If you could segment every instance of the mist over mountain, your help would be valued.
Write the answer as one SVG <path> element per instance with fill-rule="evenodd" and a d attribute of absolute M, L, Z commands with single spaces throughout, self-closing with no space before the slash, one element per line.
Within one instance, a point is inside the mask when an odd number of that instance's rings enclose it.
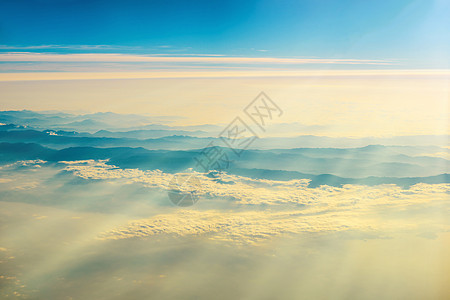
<path fill-rule="evenodd" d="M 136 115 L 125 115 L 113 113 L 98 113 L 81 115 L 53 112 L 43 113 L 23 110 L 21 111 L 0 111 L 0 118 L 0 131 L 13 130 L 32 130 L 50 133 L 60 136 L 83 137 L 90 138 L 94 137 L 101 138 L 131 139 L 145 140 L 141 142 L 131 140 L 128 146 L 140 146 L 152 148 L 165 148 L 169 149 L 172 144 L 158 143 L 158 141 L 144 141 L 148 139 L 154 139 L 175 136 L 183 136 L 185 140 L 180 143 L 179 149 L 195 148 L 195 137 L 208 137 L 212 139 L 217 139 L 218 135 L 223 131 L 226 125 L 192 125 L 182 126 L 169 124 L 175 119 L 168 117 L 151 117 Z M 441 147 L 447 147 L 449 143 L 449 135 L 416 135 L 410 136 L 353 138 L 295 134 L 295 130 L 305 128 L 297 123 L 273 125 L 273 135 L 258 139 L 251 147 L 255 149 L 266 149 L 311 147 L 348 148 L 362 147 L 370 145 L 436 146 Z M 119 139 L 111 142 L 96 140 L 100 146 L 111 145 L 115 143 L 122 145 L 127 144 Z M 95 145 L 95 141 L 80 140 L 78 145 Z M 48 139 L 48 143 L 56 144 L 59 142 Z M 63 142 L 73 142 L 68 139 Z M 284 137 L 287 133 L 291 137 Z"/>
<path fill-rule="evenodd" d="M 0 111 L 0 123 L 12 123 L 24 126 L 42 129 L 49 129 L 72 130 L 95 132 L 99 130 L 112 129 L 128 128 L 152 125 L 164 127 L 163 123 L 169 123 L 178 118 L 174 117 L 153 117 L 129 114 L 120 114 L 109 112 L 103 112 L 77 115 L 79 114 L 64 113 L 55 111 L 51 112 L 36 112 L 28 110 L 23 110 L 19 111 Z"/>
<path fill-rule="evenodd" d="M 442 158 L 430 157 L 411 157 L 397 152 L 387 147 L 378 146 L 379 152 L 374 152 L 372 148 L 338 149 L 295 149 L 280 151 L 247 150 L 240 159 L 233 161 L 225 171 L 234 174 L 255 178 L 261 178 L 275 180 L 312 179 L 311 186 L 323 185 L 362 184 L 372 185 L 379 184 L 397 184 L 401 186 L 408 186 L 419 182 L 438 183 L 448 182 L 449 178 L 447 174 L 450 162 Z M 10 163 L 15 161 L 39 159 L 51 162 L 87 160 L 107 160 L 111 164 L 121 168 L 132 168 L 144 170 L 158 169 L 169 173 L 182 172 L 190 168 L 199 169 L 195 160 L 199 157 L 204 149 L 185 151 L 157 150 L 148 150 L 144 148 L 117 147 L 111 148 L 79 147 L 72 147 L 59 150 L 47 148 L 35 143 L 0 143 L 0 163 Z M 232 151 L 224 147 L 223 151 L 232 157 Z"/>
<path fill-rule="evenodd" d="M 229 159 L 226 172 L 258 178 L 286 180 L 290 178 L 310 178 L 313 185 L 319 184 L 340 185 L 348 183 L 367 184 L 383 184 L 390 183 L 404 185 L 427 181 L 447 182 L 449 170 L 449 157 L 446 145 L 448 136 L 418 136 L 387 138 L 334 138 L 317 136 L 275 137 L 258 138 L 239 157 L 224 144 L 224 140 L 206 131 L 199 130 L 200 126 L 184 130 L 168 125 L 151 124 L 152 118 L 135 115 L 122 115 L 110 113 L 101 113 L 81 115 L 54 112 L 48 113 L 40 113 L 29 111 L 6 111 L 0 113 L 0 161 L 9 163 L 20 160 L 40 159 L 51 162 L 86 160 L 108 160 L 109 164 L 119 167 L 146 170 L 158 169 L 167 172 L 181 172 L 191 168 L 199 170 L 196 160 L 213 145 Z M 112 126 L 107 124 L 114 124 L 116 130 L 126 123 L 130 128 L 139 124 L 145 129 L 133 129 L 122 131 L 110 131 Z M 73 131 L 55 129 L 59 127 L 73 128 Z M 203 128 L 218 129 L 208 125 Z M 108 128 L 95 131 L 100 126 Z"/>

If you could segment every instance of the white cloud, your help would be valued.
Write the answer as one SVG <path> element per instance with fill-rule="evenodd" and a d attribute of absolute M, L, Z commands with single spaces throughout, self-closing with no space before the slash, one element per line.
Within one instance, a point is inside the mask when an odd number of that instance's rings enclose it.
<path fill-rule="evenodd" d="M 115 50 L 119 49 L 126 50 L 141 49 L 141 47 L 122 46 L 104 45 L 43 45 L 23 46 L 0 45 L 0 50 L 14 50 L 18 51 L 29 50 L 50 49 L 54 50 L 55 49 L 60 49 L 83 50 L 110 50 L 115 49 Z"/>
<path fill-rule="evenodd" d="M 193 172 L 200 182 L 199 194 L 207 198 L 219 197 L 232 198 L 238 203 L 244 205 L 269 205 L 273 206 L 288 205 L 298 205 L 324 208 L 323 204 L 326 204 L 326 209 L 351 205 L 355 208 L 362 208 L 370 206 L 393 205 L 400 206 L 431 201 L 425 197 L 416 197 L 419 195 L 448 193 L 450 189 L 450 184 L 417 184 L 406 190 L 393 184 L 387 184 L 375 186 L 347 185 L 336 187 L 324 185 L 316 188 L 308 188 L 309 179 L 302 179 L 286 181 L 278 181 L 262 179 L 255 179 L 229 174 L 223 174 L 221 178 L 222 183 L 206 176 L 205 174 Z M 66 170 L 71 171 L 77 176 L 87 179 L 127 179 L 131 182 L 141 183 L 147 186 L 167 189 L 174 174 L 165 173 L 159 170 L 144 171 L 137 169 L 123 169 L 107 164 L 106 160 L 97 161 L 93 160 L 75 162 L 62 162 L 67 164 Z"/>
<path fill-rule="evenodd" d="M 11 164 L 4 165 L 2 168 L 8 169 L 6 168 L 26 167 L 33 167 L 38 168 L 42 165 L 48 162 L 45 161 L 40 159 L 35 159 L 37 160 L 24 160 L 15 162 Z"/>
<path fill-rule="evenodd" d="M 288 58 L 266 57 L 253 57 L 197 56 L 171 56 L 173 57 L 153 55 L 155 56 L 123 54 L 119 53 L 85 53 L 63 54 L 46 53 L 24 52 L 9 52 L 7 53 L 0 53 L 0 61 L 11 62 L 15 61 L 52 62 L 153 62 L 186 63 L 223 63 L 227 64 L 232 63 L 262 64 L 266 63 L 275 64 L 320 64 L 367 65 L 389 65 L 393 62 L 385 60 L 361 59 L 309 58 Z"/>
<path fill-rule="evenodd" d="M 357 232 L 365 236 L 390 236 L 398 232 L 421 232 L 420 228 L 433 228 L 436 232 L 450 230 L 449 224 L 441 224 L 432 217 L 413 220 L 404 220 L 393 218 L 379 218 L 374 211 L 368 212 L 347 209 L 317 213 L 313 213 L 300 210 L 285 212 L 273 212 L 269 210 L 257 211 L 228 211 L 208 210 L 204 211 L 184 210 L 178 210 L 170 214 L 160 214 L 148 219 L 132 221 L 126 225 L 103 233 L 99 235 L 99 239 L 145 238 L 164 235 L 181 237 L 190 236 L 196 236 L 214 240 L 228 241 L 235 243 L 254 244 L 278 237 L 284 237 L 304 233 L 334 233 Z"/>
<path fill-rule="evenodd" d="M 449 204 L 450 184 L 431 184 L 419 183 L 408 189 L 403 189 L 395 185 L 388 184 L 376 186 L 345 185 L 341 187 L 323 186 L 315 188 L 308 188 L 308 180 L 304 179 L 287 181 L 259 180 L 233 175 L 223 174 L 222 183 L 199 173 L 195 173 L 200 182 L 200 193 L 203 197 L 203 201 L 213 202 L 217 198 L 232 199 L 234 210 L 207 210 L 203 211 L 185 210 L 177 210 L 171 214 L 161 214 L 149 219 L 134 221 L 123 227 L 112 230 L 101 235 L 102 239 L 118 239 L 134 237 L 145 237 L 163 234 L 182 236 L 198 235 L 214 239 L 238 242 L 252 243 L 279 236 L 307 232 L 329 232 L 360 231 L 373 234 L 409 230 L 415 230 L 421 226 L 430 226 L 437 230 L 448 230 L 450 224 L 445 224 L 432 215 L 424 215 L 413 220 L 382 216 L 387 211 L 392 214 L 414 211 L 423 206 L 431 208 Z M 66 169 L 83 178 L 109 180 L 124 179 L 130 183 L 141 183 L 149 187 L 168 189 L 169 183 L 173 175 L 158 170 L 146 171 L 135 169 L 122 169 L 108 165 L 103 161 L 87 161 L 67 163 Z"/>

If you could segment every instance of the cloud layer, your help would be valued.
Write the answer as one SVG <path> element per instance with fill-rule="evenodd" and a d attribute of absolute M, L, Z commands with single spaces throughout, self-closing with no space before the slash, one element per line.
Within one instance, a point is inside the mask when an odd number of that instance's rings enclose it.
<path fill-rule="evenodd" d="M 127 225 L 101 234 L 100 239 L 115 239 L 138 238 L 165 235 L 174 236 L 200 236 L 215 240 L 230 241 L 236 243 L 257 243 L 271 238 L 308 232 L 357 232 L 367 236 L 389 236 L 398 232 L 405 231 L 427 234 L 431 232 L 435 233 L 450 230 L 450 224 L 444 221 L 439 214 L 440 209 L 449 209 L 450 184 L 417 184 L 408 189 L 403 189 L 395 185 L 381 185 L 372 187 L 355 185 L 346 185 L 339 187 L 322 186 L 315 188 L 309 188 L 307 179 L 286 181 L 259 180 L 225 174 L 219 179 L 212 178 L 200 173 L 193 173 L 200 182 L 201 203 L 189 210 L 175 210 L 171 213 L 158 214 L 152 218 L 132 221 Z M 102 180 L 123 180 L 127 183 L 139 183 L 149 187 L 167 190 L 173 175 L 158 171 L 143 171 L 136 169 L 122 169 L 108 165 L 103 161 L 91 161 L 68 162 L 65 169 L 82 178 Z M 229 204 L 226 209 L 219 209 L 221 200 Z M 215 203 L 215 208 L 211 208 L 210 203 Z"/>
<path fill-rule="evenodd" d="M 390 61 L 382 60 L 354 59 L 331 59 L 309 58 L 288 58 L 266 57 L 235 57 L 213 56 L 173 56 L 169 57 L 165 56 L 155 56 L 135 55 L 115 53 L 92 53 L 70 54 L 55 54 L 24 52 L 11 52 L 9 53 L 0 53 L 0 61 L 15 61 L 64 62 L 146 62 L 195 63 L 245 63 L 251 63 L 298 64 L 383 64 L 381 65 L 390 64 Z"/>

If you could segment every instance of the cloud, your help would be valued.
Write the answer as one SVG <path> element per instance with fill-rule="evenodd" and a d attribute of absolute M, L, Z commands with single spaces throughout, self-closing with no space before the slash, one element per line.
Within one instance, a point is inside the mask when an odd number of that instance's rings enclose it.
<path fill-rule="evenodd" d="M 345 209 L 343 210 L 331 210 L 320 213 L 313 213 L 301 210 L 274 212 L 269 210 L 255 211 L 231 211 L 205 210 L 200 211 L 190 210 L 178 210 L 169 214 L 160 214 L 148 219 L 132 221 L 125 225 L 100 234 L 99 239 L 118 239 L 155 237 L 163 235 L 181 237 L 192 236 L 203 237 L 208 239 L 243 244 L 257 244 L 273 238 L 291 236 L 304 233 L 359 233 L 363 237 L 388 237 L 400 232 L 429 233 L 429 227 L 438 232 L 448 231 L 450 228 L 449 224 L 443 224 L 429 216 L 425 218 L 419 218 L 403 220 L 399 218 L 386 218 L 377 216 L 377 211 L 366 212 L 355 209 Z"/>
<path fill-rule="evenodd" d="M 43 164 L 47 163 L 46 161 L 39 159 L 35 159 L 37 160 L 25 160 L 17 161 L 11 164 L 3 165 L 5 166 L 0 167 L 0 169 L 15 169 L 21 167 L 25 167 L 40 168 Z"/>
<path fill-rule="evenodd" d="M 41 167 L 39 166 L 48 162 L 41 159 L 38 159 L 34 160 L 29 160 L 19 161 L 15 163 L 21 166 L 28 166 Z"/>
<path fill-rule="evenodd" d="M 301 179 L 286 181 L 279 181 L 263 179 L 255 179 L 229 174 L 222 174 L 221 180 L 216 180 L 202 173 L 193 172 L 193 176 L 196 176 L 200 183 L 199 194 L 206 198 L 220 197 L 234 199 L 236 203 L 243 205 L 268 205 L 272 206 L 291 205 L 310 207 L 316 212 L 339 207 L 351 206 L 355 208 L 364 208 L 383 205 L 400 206 L 427 202 L 432 200 L 422 196 L 429 194 L 433 196 L 441 194 L 445 196 L 450 190 L 450 184 L 417 184 L 408 189 L 403 189 L 395 184 L 386 184 L 374 186 L 354 185 L 348 184 L 341 187 L 334 187 L 325 185 L 315 188 L 308 188 L 309 179 Z M 119 179 L 125 179 L 134 183 L 141 183 L 147 186 L 168 189 L 170 181 L 174 175 L 157 170 L 145 171 L 137 169 L 123 169 L 107 164 L 107 160 L 86 160 L 82 161 L 62 162 L 67 165 L 65 169 L 84 179 L 100 179 L 104 180 Z M 333 197 L 333 201 L 328 200 Z"/>
<path fill-rule="evenodd" d="M 17 191 L 22 190 L 31 190 L 36 188 L 42 185 L 42 183 L 46 180 L 46 176 L 41 173 L 39 177 L 36 173 L 48 162 L 38 159 L 36 160 L 28 160 L 18 161 L 14 163 L 4 165 L 0 167 L 0 174 L 2 178 L 0 178 L 0 184 L 3 190 L 13 190 Z"/>
<path fill-rule="evenodd" d="M 255 78 L 273 78 L 280 77 L 287 78 L 291 77 L 308 78 L 333 77 L 337 76 L 343 78 L 355 76 L 371 79 L 372 77 L 399 76 L 410 78 L 414 78 L 414 76 L 436 76 L 445 78 L 450 76 L 450 71 L 446 70 L 288 70 L 254 69 L 248 70 L 243 67 L 236 68 L 215 66 L 210 70 L 208 66 L 188 66 L 180 67 L 176 65 L 169 66 L 153 67 L 144 70 L 128 67 L 124 69 L 132 71 L 123 71 L 124 68 L 117 66 L 110 71 L 97 72 L 83 66 L 68 66 L 64 65 L 58 66 L 53 65 L 51 69 L 57 69 L 62 72 L 48 72 L 46 68 L 42 69 L 42 66 L 12 66 L 17 71 L 10 73 L 0 73 L 0 82 L 11 81 L 77 80 L 106 79 L 136 79 L 173 78 L 177 79 L 188 78 L 238 78 L 242 77 Z M 16 72 L 23 70 L 28 71 L 35 68 L 37 72 Z M 106 69 L 102 67 L 101 70 Z"/>
<path fill-rule="evenodd" d="M 327 232 L 352 228 L 370 230 L 371 224 L 360 222 L 360 224 L 349 224 L 348 216 L 333 214 L 317 217 L 305 216 L 301 211 L 272 213 L 263 211 L 237 212 L 225 212 L 213 210 L 199 211 L 186 210 L 168 214 L 161 214 L 149 219 L 133 221 L 127 225 L 101 234 L 99 239 L 113 239 L 138 238 L 161 235 L 178 236 L 205 236 L 211 240 L 231 241 L 235 243 L 257 243 L 277 236 L 309 232 Z"/>
<path fill-rule="evenodd" d="M 124 46 L 102 45 L 58 45 L 51 44 L 47 45 L 40 45 L 24 46 L 4 45 L 0 45 L 0 50 L 16 50 L 20 51 L 25 50 L 33 50 L 48 49 L 52 50 L 59 49 L 84 50 L 111 50 L 116 49 L 114 50 L 121 49 L 126 50 L 137 49 L 141 49 L 141 47 L 132 46 Z"/>
<path fill-rule="evenodd" d="M 256 64 L 335 64 L 352 65 L 356 64 L 371 65 L 390 65 L 393 61 L 383 60 L 359 59 L 304 58 L 289 58 L 267 57 L 247 57 L 203 56 L 158 56 L 136 55 L 116 53 L 83 53 L 65 54 L 45 53 L 23 52 L 9 52 L 7 53 L 0 53 L 0 61 L 9 62 L 24 62 L 22 61 L 33 62 L 154 62 L 187 63 L 197 63 Z"/>
<path fill-rule="evenodd" d="M 32 49 L 50 49 L 54 48 L 84 50 L 96 50 L 109 49 L 107 45 L 83 45 L 73 46 L 44 45 L 40 46 L 31 46 L 26 53 L 27 47 L 19 48 L 14 52 L 0 52 L 0 61 L 5 63 L 1 68 L 4 74 L 0 74 L 0 81 L 33 80 L 108 79 L 135 78 L 171 78 L 234 77 L 238 76 L 251 77 L 282 76 L 310 76 L 310 73 L 300 74 L 294 70 L 307 66 L 330 65 L 393 65 L 394 61 L 381 60 L 345 58 L 341 59 L 329 58 L 298 58 L 268 57 L 247 57 L 227 56 L 220 54 L 193 54 L 185 53 L 179 54 L 157 53 L 149 55 L 117 53 L 75 53 L 33 52 Z M 172 48 L 161 48 L 174 52 Z M 7 51 L 9 46 L 3 46 Z M 30 73 L 20 74 L 21 71 Z"/>
<path fill-rule="evenodd" d="M 149 219 L 133 221 L 126 225 L 101 234 L 100 239 L 140 238 L 161 235 L 188 236 L 201 236 L 209 239 L 227 241 L 235 243 L 257 243 L 271 238 L 308 232 L 324 233 L 329 232 L 360 232 L 371 235 L 387 235 L 402 231 L 419 231 L 426 228 L 426 232 L 450 230 L 450 226 L 432 214 L 419 212 L 425 207 L 425 211 L 449 205 L 450 184 L 431 184 L 419 183 L 406 190 L 392 184 L 375 186 L 345 185 L 341 187 L 322 186 L 315 188 L 308 187 L 309 180 L 275 181 L 249 178 L 226 174 L 218 181 L 199 173 L 193 173 L 199 180 L 201 201 L 212 206 L 220 199 L 226 199 L 233 209 L 202 209 L 200 204 L 190 210 L 176 210 L 172 213 L 157 215 Z M 108 165 L 103 161 L 86 160 L 86 161 L 66 163 L 66 170 L 86 179 L 123 180 L 128 183 L 140 183 L 148 187 L 167 190 L 173 175 L 158 170 L 146 171 L 135 169 L 122 169 Z M 422 213 L 420 217 L 408 218 L 409 214 Z"/>

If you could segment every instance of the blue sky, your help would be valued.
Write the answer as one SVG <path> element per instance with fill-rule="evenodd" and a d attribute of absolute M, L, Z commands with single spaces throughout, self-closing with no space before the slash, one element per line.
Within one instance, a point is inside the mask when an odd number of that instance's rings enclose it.
<path fill-rule="evenodd" d="M 450 38 L 446 30 L 449 26 L 450 9 L 447 1 L 400 0 L 392 1 L 356 1 L 352 0 L 336 1 L 327 0 L 311 1 L 176 1 L 172 0 L 158 1 L 147 1 L 133 0 L 129 1 L 23 0 L 1 0 L 0 5 L 0 44 L 3 52 L 25 51 L 29 52 L 92 53 L 104 52 L 134 54 L 170 54 L 174 56 L 190 54 L 218 54 L 227 56 L 272 57 L 339 58 L 396 60 L 404 68 L 448 68 L 448 54 L 450 50 Z"/>

